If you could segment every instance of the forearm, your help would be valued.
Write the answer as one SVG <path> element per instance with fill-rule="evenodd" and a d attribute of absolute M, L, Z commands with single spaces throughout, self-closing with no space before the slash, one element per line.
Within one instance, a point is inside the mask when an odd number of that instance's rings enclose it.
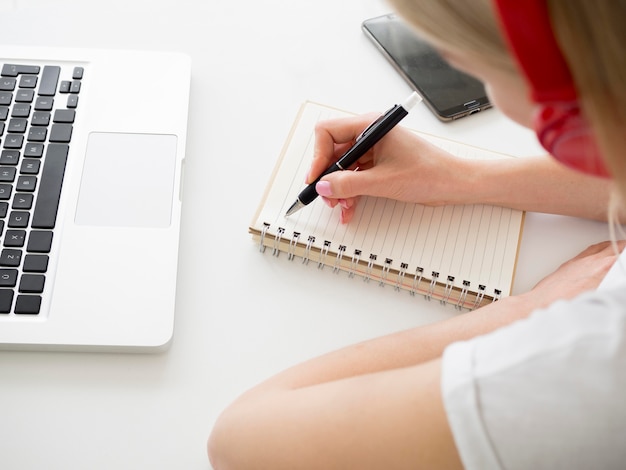
<path fill-rule="evenodd" d="M 506 298 L 477 310 L 460 315 L 444 321 L 400 332 L 363 342 L 319 357 L 282 372 L 248 392 L 252 394 L 262 393 L 266 390 L 291 390 L 355 376 L 416 365 L 441 357 L 445 348 L 453 342 L 464 340 L 489 332 L 526 316 L 536 307 L 530 302 L 526 302 L 522 296 Z"/>
<path fill-rule="evenodd" d="M 463 173 L 456 182 L 458 189 L 456 196 L 460 201 L 489 204 L 529 211 L 573 216 L 606 221 L 612 184 L 609 180 L 587 176 L 569 169 L 548 157 L 535 157 L 497 160 L 493 161 L 467 162 L 462 163 Z"/>
<path fill-rule="evenodd" d="M 397 128 L 388 134 L 368 157 L 359 161 L 360 172 L 335 172 L 325 177 L 324 195 L 333 207 L 342 200 L 342 221 L 349 222 L 354 214 L 358 195 L 376 196 L 429 205 L 458 204 L 488 204 L 528 211 L 557 214 L 606 221 L 613 183 L 609 180 L 585 175 L 570 169 L 548 156 L 483 160 L 468 159 L 457 157 L 426 141 L 407 129 Z M 318 155 L 327 155 L 314 161 L 311 175 L 317 175 L 330 160 L 330 149 L 323 152 L 318 149 Z M 332 140 L 327 135 L 325 147 L 332 147 Z M 620 214 L 620 220 L 625 220 L 624 214 Z"/>
<path fill-rule="evenodd" d="M 517 298 L 509 297 L 488 306 L 443 322 L 397 333 L 351 346 L 316 358 L 291 368 L 269 379 L 242 395 L 219 416 L 208 442 L 208 454 L 215 468 L 249 468 L 252 463 L 259 468 L 326 468 L 350 468 L 381 467 L 380 459 L 391 468 L 461 468 L 447 423 L 439 387 L 441 362 L 433 359 L 440 358 L 447 344 L 491 331 L 527 314 Z M 382 439 L 392 439 L 384 450 L 372 445 Z M 393 455 L 401 459 L 391 464 L 390 459 Z M 349 436 L 350 446 L 340 440 Z M 303 442 L 308 443 L 304 449 L 299 445 Z M 325 449 L 322 454 L 315 449 Z"/>
<path fill-rule="evenodd" d="M 440 389 L 443 351 L 452 343 L 488 333 L 526 317 L 535 310 L 549 305 L 556 299 L 570 299 L 582 292 L 596 288 L 615 261 L 616 255 L 610 243 L 604 243 L 590 247 L 541 281 L 528 293 L 503 299 L 471 312 L 440 322 L 357 344 L 303 363 L 277 375 L 246 393 L 221 414 L 208 441 L 208 451 L 215 468 L 295 468 L 327 468 L 331 462 L 337 468 L 389 467 L 394 468 L 460 468 L 461 464 L 456 452 L 444 408 Z M 390 456 L 399 457 L 390 465 Z M 385 447 L 376 446 L 385 439 Z"/>
<path fill-rule="evenodd" d="M 589 247 L 578 255 L 560 266 L 558 270 L 542 279 L 532 290 L 520 295 L 506 297 L 474 311 L 458 315 L 447 320 L 396 333 L 361 343 L 317 358 L 290 369 L 270 379 L 255 389 L 251 393 L 260 393 L 273 390 L 291 390 L 361 375 L 418 365 L 441 357 L 445 348 L 453 342 L 465 340 L 490 332 L 526 317 L 534 311 L 548 306 L 558 299 L 571 299 L 584 292 L 596 289 L 617 258 L 613 245 L 607 241 Z M 625 241 L 618 243 L 618 251 L 623 250 L 626 245 Z"/>

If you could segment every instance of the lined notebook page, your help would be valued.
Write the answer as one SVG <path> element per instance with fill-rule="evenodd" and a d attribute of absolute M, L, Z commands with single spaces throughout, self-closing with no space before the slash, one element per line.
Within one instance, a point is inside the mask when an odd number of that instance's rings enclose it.
<path fill-rule="evenodd" d="M 363 197 L 359 200 L 355 214 L 350 223 L 340 224 L 339 209 L 330 209 L 320 198 L 289 217 L 284 215 L 303 188 L 305 177 L 313 157 L 315 123 L 320 120 L 350 115 L 342 111 L 307 101 L 301 108 L 250 228 L 263 245 L 271 247 L 275 255 L 285 251 L 289 257 L 299 257 L 346 271 L 351 275 L 365 276 L 401 288 L 469 308 L 481 304 L 483 295 L 490 299 L 510 295 L 523 219 L 523 212 L 504 208 L 482 205 L 467 205 L 432 207 L 373 197 Z M 503 155 L 418 133 L 423 137 L 450 152 L 464 158 L 503 158 Z"/>

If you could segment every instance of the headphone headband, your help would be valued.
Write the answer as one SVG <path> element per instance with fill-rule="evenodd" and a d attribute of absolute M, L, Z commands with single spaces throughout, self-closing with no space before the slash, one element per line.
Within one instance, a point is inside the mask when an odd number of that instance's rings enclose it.
<path fill-rule="evenodd" d="M 559 47 L 553 32 L 546 0 L 494 0 L 499 20 L 509 48 L 514 54 L 527 79 L 532 86 L 532 99 L 538 103 L 546 103 L 558 101 L 573 101 L 577 99 L 577 95 L 572 76 Z"/>
<path fill-rule="evenodd" d="M 515 57 L 531 88 L 531 98 L 537 105 L 534 121 L 534 125 L 537 136 L 542 145 L 557 160 L 569 167 L 589 174 L 605 177 L 609 175 L 598 148 L 593 132 L 579 106 L 578 95 L 573 77 L 558 44 L 553 31 L 547 4 L 547 0 L 494 0 L 496 12 L 500 22 L 500 27 L 509 49 Z"/>

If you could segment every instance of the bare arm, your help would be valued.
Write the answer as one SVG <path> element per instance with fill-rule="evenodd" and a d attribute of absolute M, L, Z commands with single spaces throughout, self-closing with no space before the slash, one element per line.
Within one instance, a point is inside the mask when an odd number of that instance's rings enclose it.
<path fill-rule="evenodd" d="M 241 396 L 219 417 L 209 440 L 209 455 L 216 470 L 247 468 L 289 469 L 350 468 L 412 468 L 462 468 L 444 410 L 440 387 L 442 352 L 448 344 L 492 331 L 525 317 L 535 309 L 547 305 L 557 298 L 569 298 L 584 290 L 595 288 L 616 258 L 609 244 L 601 244 L 589 248 L 542 281 L 528 294 L 507 298 L 475 311 L 441 322 L 386 336 L 349 347 L 309 361 L 280 373 Z"/>
<path fill-rule="evenodd" d="M 582 217 L 590 219 L 606 221 L 610 196 L 613 184 L 610 180 L 588 176 L 569 169 L 548 156 L 500 160 L 489 162 L 469 162 L 466 185 L 475 185 L 472 193 L 477 202 L 509 207 L 522 210 Z"/>
<path fill-rule="evenodd" d="M 359 195 L 371 195 L 430 205 L 457 204 L 490 204 L 530 211 L 576 216 L 598 220 L 606 220 L 612 183 L 608 180 L 587 176 L 569 169 L 547 156 L 531 158 L 504 158 L 500 160 L 468 160 L 455 157 L 428 143 L 406 129 L 400 127 L 393 130 L 358 162 L 359 172 L 337 172 L 324 177 L 325 186 L 317 189 L 331 206 L 339 205 L 342 212 L 342 221 L 347 222 L 352 218 Z M 322 122 L 316 129 L 315 155 L 308 178 L 310 182 L 341 154 L 372 116 L 359 117 Z"/>

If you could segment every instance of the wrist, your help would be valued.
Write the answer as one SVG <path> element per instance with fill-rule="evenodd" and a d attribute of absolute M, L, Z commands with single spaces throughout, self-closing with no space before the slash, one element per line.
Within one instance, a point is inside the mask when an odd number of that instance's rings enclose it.
<path fill-rule="evenodd" d="M 477 161 L 458 158 L 457 161 L 452 163 L 453 167 L 448 177 L 447 182 L 449 186 L 449 200 L 445 203 L 452 204 L 484 204 L 489 203 L 489 183 L 485 180 L 490 171 L 487 165 L 482 161 Z"/>
<path fill-rule="evenodd" d="M 491 319 L 485 323 L 490 324 L 489 331 L 508 325 L 518 320 L 526 318 L 539 307 L 532 297 L 527 293 L 505 297 L 473 312 L 477 315 L 481 315 L 484 319 Z"/>

